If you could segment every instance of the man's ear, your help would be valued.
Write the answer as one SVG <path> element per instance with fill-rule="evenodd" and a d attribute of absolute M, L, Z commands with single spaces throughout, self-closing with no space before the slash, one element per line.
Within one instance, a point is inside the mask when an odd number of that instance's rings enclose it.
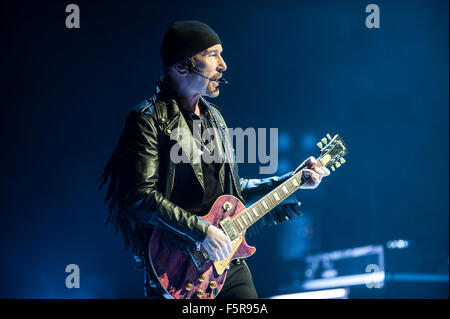
<path fill-rule="evenodd" d="M 185 75 L 189 72 L 188 67 L 185 62 L 179 62 L 174 65 L 174 69 L 177 73 L 181 75 Z"/>

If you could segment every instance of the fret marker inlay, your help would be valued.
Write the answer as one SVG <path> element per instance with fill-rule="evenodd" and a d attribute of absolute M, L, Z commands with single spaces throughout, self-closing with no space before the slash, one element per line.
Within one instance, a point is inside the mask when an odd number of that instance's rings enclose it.
<path fill-rule="evenodd" d="M 274 191 L 274 196 L 277 201 L 281 200 L 280 199 L 279 195 L 275 192 Z"/>

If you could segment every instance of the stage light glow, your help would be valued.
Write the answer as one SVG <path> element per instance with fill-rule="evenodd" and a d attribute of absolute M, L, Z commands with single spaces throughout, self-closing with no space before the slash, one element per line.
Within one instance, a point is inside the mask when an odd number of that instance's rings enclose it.
<path fill-rule="evenodd" d="M 385 279 L 385 271 L 380 271 L 366 274 L 345 276 L 337 277 L 333 278 L 310 280 L 305 282 L 301 287 L 305 290 L 312 290 L 328 288 L 341 287 L 345 287 L 359 285 L 365 285 L 369 283 L 383 283 Z"/>
<path fill-rule="evenodd" d="M 310 152 L 313 147 L 314 147 L 318 140 L 317 136 L 311 133 L 304 133 L 300 138 L 300 146 L 303 151 Z"/>
<path fill-rule="evenodd" d="M 340 288 L 338 289 L 334 289 L 314 291 L 288 294 L 274 296 L 268 299 L 346 299 L 348 296 L 348 289 L 344 288 Z"/>
<path fill-rule="evenodd" d="M 386 247 L 390 249 L 404 249 L 408 247 L 409 245 L 409 241 L 407 240 L 400 239 L 398 240 L 391 240 L 387 242 Z"/>
<path fill-rule="evenodd" d="M 292 138 L 290 134 L 286 132 L 279 132 L 278 139 L 278 147 L 279 151 L 288 151 L 292 143 Z"/>

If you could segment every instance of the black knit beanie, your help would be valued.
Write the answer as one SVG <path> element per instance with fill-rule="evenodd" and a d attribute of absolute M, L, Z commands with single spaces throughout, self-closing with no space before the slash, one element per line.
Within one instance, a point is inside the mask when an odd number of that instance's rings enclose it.
<path fill-rule="evenodd" d="M 191 21 L 178 21 L 172 24 L 166 33 L 163 39 L 160 50 L 163 65 L 167 67 L 172 65 L 186 58 L 191 57 L 200 52 L 216 44 L 221 44 L 221 41 L 217 33 L 210 27 L 206 24 L 199 21 L 189 20 Z"/>

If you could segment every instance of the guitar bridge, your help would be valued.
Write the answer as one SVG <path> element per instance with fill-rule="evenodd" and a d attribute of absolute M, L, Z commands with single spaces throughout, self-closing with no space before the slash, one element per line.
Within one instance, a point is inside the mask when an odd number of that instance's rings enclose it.
<path fill-rule="evenodd" d="M 239 235 L 237 231 L 233 225 L 229 217 L 226 218 L 220 222 L 220 224 L 222 228 L 229 237 L 231 241 L 235 241 L 234 240 L 239 238 Z"/>

